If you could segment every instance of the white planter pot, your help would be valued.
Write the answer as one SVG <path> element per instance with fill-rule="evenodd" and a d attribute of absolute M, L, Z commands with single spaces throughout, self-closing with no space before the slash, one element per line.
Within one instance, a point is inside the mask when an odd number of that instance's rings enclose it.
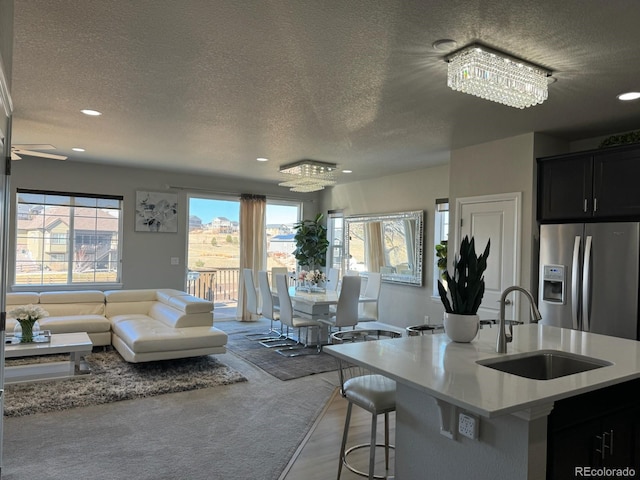
<path fill-rule="evenodd" d="M 445 332 L 450 339 L 455 342 L 467 343 L 472 341 L 476 336 L 479 329 L 479 315 L 465 315 L 449 313 L 444 313 L 444 328 Z"/>

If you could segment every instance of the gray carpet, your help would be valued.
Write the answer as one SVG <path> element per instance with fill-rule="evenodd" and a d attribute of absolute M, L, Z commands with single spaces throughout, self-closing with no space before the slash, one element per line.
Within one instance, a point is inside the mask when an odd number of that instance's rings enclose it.
<path fill-rule="evenodd" d="M 316 354 L 315 347 L 305 349 L 310 355 L 294 357 L 285 357 L 277 353 L 274 349 L 266 348 L 257 341 L 247 336 L 249 334 L 268 331 L 269 325 L 268 321 L 261 320 L 256 322 L 222 322 L 216 325 L 225 331 L 229 336 L 227 348 L 280 380 L 289 380 L 311 375 L 338 370 L 335 358 L 323 352 Z"/>
<path fill-rule="evenodd" d="M 71 379 L 14 384 L 5 386 L 4 412 L 5 416 L 20 416 L 54 411 L 83 406 L 95 405 L 137 398 L 230 384 L 247 380 L 242 374 L 228 367 L 212 356 L 206 356 L 135 364 L 126 362 L 122 358 L 115 350 L 108 350 L 87 355 L 85 359 L 92 373 Z M 24 364 L 24 359 L 9 360 L 6 365 Z M 40 360 L 60 360 L 59 356 L 41 356 Z"/>
<path fill-rule="evenodd" d="M 277 480 L 300 443 L 334 391 L 337 381 L 335 372 L 309 376 L 285 382 L 278 380 L 232 353 L 216 356 L 225 364 L 248 377 L 248 382 L 73 409 L 4 419 L 4 459 L 2 471 L 2 480 L 64 480 L 68 479 L 117 480 L 121 479 L 142 480 Z"/>

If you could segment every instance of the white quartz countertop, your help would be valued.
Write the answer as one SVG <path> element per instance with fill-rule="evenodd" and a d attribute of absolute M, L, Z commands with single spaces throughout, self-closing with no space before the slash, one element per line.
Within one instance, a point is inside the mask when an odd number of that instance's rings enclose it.
<path fill-rule="evenodd" d="M 327 353 L 368 367 L 403 384 L 427 393 L 434 397 L 483 416 L 490 417 L 507 414 L 551 403 L 558 400 L 640 377 L 640 342 L 537 324 L 514 326 L 514 341 L 507 345 L 507 354 L 496 354 L 497 326 L 481 329 L 477 337 L 470 343 L 454 343 L 444 334 L 427 335 L 330 346 L 323 348 Z M 585 372 L 549 380 L 533 380 L 502 372 L 476 363 L 480 360 L 529 352 L 538 350 L 559 350 L 611 362 L 611 365 Z"/>

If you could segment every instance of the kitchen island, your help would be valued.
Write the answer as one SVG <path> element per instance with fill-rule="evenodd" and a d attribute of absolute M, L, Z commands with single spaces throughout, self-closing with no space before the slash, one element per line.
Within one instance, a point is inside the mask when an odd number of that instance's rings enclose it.
<path fill-rule="evenodd" d="M 640 342 L 535 324 L 514 327 L 514 341 L 508 345 L 508 354 L 495 354 L 497 328 L 483 328 L 473 342 L 467 344 L 451 342 L 445 334 L 420 336 L 325 347 L 327 353 L 364 366 L 395 380 L 397 384 L 396 411 L 396 480 L 415 480 L 424 478 L 453 479 L 475 478 L 484 479 L 545 479 L 547 466 L 547 418 L 558 401 L 640 378 Z M 586 356 L 611 363 L 604 367 L 549 380 L 534 380 L 499 371 L 476 363 L 487 359 L 531 352 L 540 350 L 551 350 Z M 471 439 L 458 434 L 458 416 L 461 412 L 474 417 L 479 425 L 477 439 Z"/>

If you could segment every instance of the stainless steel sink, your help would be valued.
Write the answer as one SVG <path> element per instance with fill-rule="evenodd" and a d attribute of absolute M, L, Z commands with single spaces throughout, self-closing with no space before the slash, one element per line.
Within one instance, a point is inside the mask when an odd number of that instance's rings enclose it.
<path fill-rule="evenodd" d="M 523 354 L 517 354 L 477 361 L 478 364 L 507 373 L 531 379 L 542 380 L 548 380 L 591 370 L 613 364 L 600 359 L 554 350 L 541 350 Z"/>

